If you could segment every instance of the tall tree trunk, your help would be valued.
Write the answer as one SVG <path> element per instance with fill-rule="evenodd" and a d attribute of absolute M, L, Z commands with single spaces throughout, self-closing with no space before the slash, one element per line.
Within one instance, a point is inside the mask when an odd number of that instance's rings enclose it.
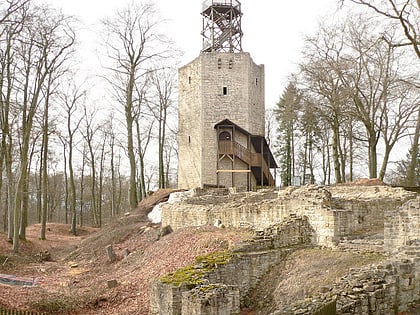
<path fill-rule="evenodd" d="M 139 166 L 138 170 L 139 174 L 138 173 L 139 179 L 139 196 L 140 200 L 141 200 L 146 197 L 146 188 L 145 175 L 145 171 L 144 150 L 141 138 L 141 134 L 140 125 L 139 119 L 136 119 L 135 123 L 136 125 L 137 141 L 137 145 L 139 149 Z M 147 143 L 146 146 L 147 148 Z"/>
<path fill-rule="evenodd" d="M 334 167 L 334 172 L 336 180 L 336 183 L 342 183 L 341 172 L 339 152 L 339 147 L 340 143 L 339 138 L 339 125 L 337 121 L 332 128 L 333 136 L 332 151 Z"/>
<path fill-rule="evenodd" d="M 112 140 L 111 138 L 110 149 L 111 149 L 110 156 L 111 179 L 111 217 L 114 217 L 116 214 L 116 203 L 117 205 L 116 198 L 117 198 L 116 194 L 116 178 L 115 174 L 114 155 L 114 136 L 115 135 L 111 134 Z"/>
<path fill-rule="evenodd" d="M 352 120 L 350 120 L 349 129 L 349 170 L 349 181 L 352 182 L 353 182 L 353 168 L 354 160 L 353 162 L 354 156 L 354 151 L 353 153 L 354 148 L 353 147 L 354 145 L 353 140 L 354 142 L 353 135 L 353 125 Z"/>
<path fill-rule="evenodd" d="M 69 206 L 69 190 L 68 179 L 67 164 L 67 160 L 66 145 L 64 141 L 63 144 L 63 160 L 64 178 L 64 182 L 65 190 L 64 194 L 65 194 L 64 198 L 65 218 L 65 223 L 67 226 L 69 219 L 68 221 L 69 214 L 69 210 L 68 212 Z"/>
<path fill-rule="evenodd" d="M 73 138 L 71 128 L 71 118 L 68 114 L 67 121 L 68 134 L 71 135 L 69 141 L 69 154 L 68 159 L 69 175 L 70 197 L 70 208 L 71 220 L 70 222 L 71 226 L 70 231 L 73 235 L 77 235 L 77 223 L 76 200 L 76 191 L 74 175 L 73 162 Z"/>
<path fill-rule="evenodd" d="M 137 207 L 138 202 L 136 178 L 136 162 L 134 150 L 133 127 L 133 119 L 134 121 L 133 112 L 133 94 L 135 82 L 135 69 L 132 67 L 130 70 L 128 83 L 127 86 L 125 110 L 126 121 L 127 131 L 127 147 L 129 160 L 130 172 L 129 197 L 129 202 L 130 208 L 135 209 L 133 208 Z"/>
<path fill-rule="evenodd" d="M 410 152 L 410 160 L 407 172 L 407 177 L 406 182 L 408 186 L 415 186 L 416 182 L 416 177 L 415 173 L 416 167 L 418 163 L 419 148 L 420 126 L 420 107 L 418 111 L 417 121 L 412 144 Z"/>
<path fill-rule="evenodd" d="M 84 192 L 85 186 L 84 181 L 85 183 L 85 178 L 84 174 L 85 174 L 84 170 L 84 166 L 86 162 L 86 156 L 84 152 L 83 155 L 83 160 L 80 177 L 80 223 L 79 221 L 80 226 L 84 226 L 85 222 L 84 221 L 84 213 L 83 215 L 85 203 L 84 202 Z"/>
<path fill-rule="evenodd" d="M 44 105 L 45 105 L 44 110 L 43 140 L 42 149 L 42 183 L 42 197 L 41 220 L 41 228 L 40 239 L 45 241 L 46 237 L 46 225 L 47 221 L 48 201 L 48 137 L 49 121 L 48 123 L 49 115 L 49 99 L 50 93 L 49 89 L 48 89 Z"/>
<path fill-rule="evenodd" d="M 368 137 L 368 143 L 369 143 L 368 148 L 369 162 L 369 178 L 377 178 L 377 139 L 375 134 L 374 131 L 370 131 Z"/>

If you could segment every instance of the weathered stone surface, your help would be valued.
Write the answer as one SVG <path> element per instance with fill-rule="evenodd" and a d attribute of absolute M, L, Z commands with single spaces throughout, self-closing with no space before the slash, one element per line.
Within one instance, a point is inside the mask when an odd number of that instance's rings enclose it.
<path fill-rule="evenodd" d="M 107 285 L 108 289 L 110 289 L 114 288 L 118 286 L 118 284 L 117 280 L 113 279 L 114 280 L 109 280 L 107 281 Z"/>
<path fill-rule="evenodd" d="M 302 245 L 309 245 L 312 231 L 309 226 L 307 220 L 299 217 L 287 220 L 283 223 L 266 229 L 257 233 L 253 239 L 239 244 L 232 252 L 232 256 L 228 263 L 218 266 L 213 270 L 205 274 L 203 280 L 208 288 L 214 285 L 219 288 L 221 284 L 228 286 L 220 292 L 231 292 L 227 294 L 219 294 L 212 299 L 200 298 L 198 294 L 200 287 L 196 287 L 192 292 L 184 285 L 176 286 L 158 281 L 152 285 L 151 294 L 151 314 L 155 315 L 172 314 L 195 314 L 236 314 L 234 313 L 218 313 L 224 304 L 227 309 L 236 309 L 237 301 L 243 301 L 250 289 L 255 287 L 263 275 L 274 265 L 281 261 L 296 247 Z M 206 308 L 207 303 L 211 300 L 213 307 Z M 185 311 L 190 308 L 194 310 L 192 313 Z M 201 270 L 201 266 L 197 264 L 196 269 Z"/>
<path fill-rule="evenodd" d="M 214 126 L 221 121 L 227 118 L 251 134 L 263 136 L 265 127 L 264 102 L 264 66 L 255 64 L 249 53 L 217 53 L 202 54 L 190 63 L 179 69 L 179 120 L 178 145 L 179 149 L 178 178 L 178 188 L 188 189 L 210 185 L 217 185 L 217 135 Z M 226 187 L 235 186 L 248 186 L 246 173 L 231 174 L 227 173 L 219 176 L 219 184 Z M 242 139 L 234 139 L 240 143 Z M 251 186 L 255 186 L 255 178 Z M 242 163 L 238 158 L 237 164 Z M 233 180 L 236 185 L 231 185 Z"/>
<path fill-rule="evenodd" d="M 192 226 L 210 225 L 217 221 L 227 227 L 244 227 L 256 229 L 264 229 L 273 224 L 280 223 L 286 218 L 293 216 L 305 216 L 314 230 L 312 242 L 315 245 L 334 247 L 344 238 L 356 238 L 361 235 L 383 233 L 384 227 L 384 214 L 394 210 L 400 207 L 409 200 L 415 198 L 416 194 L 399 188 L 393 188 L 385 186 L 343 186 L 331 187 L 311 185 L 300 187 L 290 187 L 281 191 L 267 190 L 259 192 L 230 193 L 228 189 L 205 191 L 207 190 L 196 190 L 187 192 L 182 195 L 190 198 L 179 198 L 179 201 L 162 205 L 162 225 L 170 225 L 174 230 L 185 227 Z M 397 231 L 398 227 L 393 228 Z"/>
<path fill-rule="evenodd" d="M 222 284 L 212 284 L 210 285 L 204 285 L 182 293 L 182 309 L 181 314 L 187 315 L 215 315 L 213 314 L 223 315 L 240 314 L 240 301 L 239 288 L 235 286 L 229 286 Z"/>
<path fill-rule="evenodd" d="M 229 263 L 206 274 L 206 284 L 216 283 L 239 290 L 239 300 L 243 302 L 248 290 L 257 286 L 261 278 L 270 267 L 283 259 L 296 245 L 309 244 L 354 251 L 375 252 L 384 250 L 393 255 L 389 260 L 377 266 L 373 265 L 360 270 L 352 269 L 331 288 L 322 288 L 320 295 L 285 306 L 272 314 L 326 314 L 336 308 L 336 314 L 393 314 L 406 311 L 412 303 L 420 299 L 420 196 L 402 189 L 383 186 L 354 187 L 348 186 L 328 187 L 310 185 L 299 188 L 293 187 L 281 191 L 237 192 L 226 190 L 196 190 L 187 192 L 175 202 L 162 205 L 163 224 L 169 224 L 175 229 L 191 226 L 218 223 L 226 226 L 252 228 L 256 234 L 252 240 L 238 244 Z M 208 296 L 202 296 L 181 286 L 175 287 L 158 282 L 154 285 L 152 303 L 152 314 L 181 314 L 182 309 L 194 309 L 194 313 L 183 311 L 183 314 L 219 314 L 218 308 L 229 310 L 235 304 L 236 294 L 228 296 L 216 290 Z"/>

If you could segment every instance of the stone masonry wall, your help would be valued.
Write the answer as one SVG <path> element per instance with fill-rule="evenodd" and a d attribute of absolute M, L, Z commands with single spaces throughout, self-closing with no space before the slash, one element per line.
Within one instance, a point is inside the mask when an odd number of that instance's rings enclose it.
<path fill-rule="evenodd" d="M 202 187 L 202 149 L 203 145 L 202 122 L 202 100 L 201 96 L 202 92 L 201 71 L 201 60 L 198 58 L 187 65 L 179 69 L 179 90 L 178 123 L 179 129 L 177 138 L 179 151 L 178 168 L 178 184 L 179 188 L 186 189 L 193 187 Z"/>
<path fill-rule="evenodd" d="M 341 238 L 356 237 L 363 233 L 383 233 L 384 221 L 384 213 L 400 207 L 403 203 L 415 197 L 415 193 L 407 192 L 401 189 L 383 186 L 367 187 L 329 187 L 310 185 L 298 188 L 292 187 L 277 192 L 273 191 L 230 193 L 226 190 L 203 191 L 199 194 L 193 195 L 188 191 L 190 198 L 184 199 L 179 202 L 162 206 L 162 225 L 170 225 L 173 229 L 212 224 L 217 220 L 226 226 L 233 227 L 249 227 L 255 229 L 263 229 L 273 224 L 280 223 L 286 218 L 293 216 L 306 216 L 314 230 L 312 244 L 333 247 Z M 213 195 L 217 192 L 218 196 Z"/>
<path fill-rule="evenodd" d="M 276 225 L 257 233 L 254 239 L 240 243 L 233 249 L 231 258 L 228 263 L 219 266 L 204 276 L 203 285 L 190 288 L 184 285 L 176 286 L 158 281 L 151 286 L 151 315 L 166 315 L 179 314 L 187 315 L 222 314 L 238 314 L 238 301 L 243 301 L 249 290 L 255 287 L 261 278 L 273 265 L 277 264 L 289 254 L 294 246 L 309 244 L 313 231 L 309 225 L 306 218 L 291 218 L 280 225 Z M 195 268 L 202 269 L 198 264 Z"/>
<path fill-rule="evenodd" d="M 270 315 L 291 314 L 313 314 L 314 310 L 319 309 L 335 300 L 336 302 L 336 314 L 341 315 L 369 315 L 373 314 L 382 315 L 394 315 L 408 310 L 413 303 L 419 299 L 419 288 L 415 281 L 415 270 L 414 261 L 407 259 L 388 261 L 376 266 L 370 266 L 362 269 L 352 270 L 345 276 L 338 280 L 334 287 L 325 289 L 323 294 L 298 302 L 293 305 L 284 306 Z"/>
<path fill-rule="evenodd" d="M 210 289 L 202 291 L 199 286 L 192 291 L 185 288 L 168 286 L 162 287 L 162 283 L 155 284 L 153 303 L 165 311 L 152 314 L 191 314 L 195 315 L 212 314 L 237 314 L 237 301 L 243 301 L 249 289 L 258 285 L 259 280 L 271 266 L 282 260 L 290 250 L 289 246 L 309 243 L 337 248 L 332 245 L 342 238 L 351 239 L 372 234 L 383 233 L 384 250 L 393 255 L 383 264 L 374 265 L 358 270 L 350 270 L 349 274 L 338 280 L 334 286 L 323 289 L 321 295 L 300 301 L 283 307 L 270 315 L 289 314 L 336 314 L 355 314 L 368 315 L 372 314 L 389 315 L 407 311 L 413 303 L 420 300 L 420 197 L 405 190 L 381 186 L 377 187 L 358 187 L 354 188 L 338 187 L 305 186 L 300 188 L 290 188 L 280 192 L 268 191 L 257 193 L 236 193 L 231 189 L 208 191 L 198 190 L 186 192 L 190 198 L 180 197 L 173 207 L 167 207 L 163 214 L 163 224 L 169 224 L 176 228 L 183 227 L 190 219 L 193 225 L 210 224 L 217 220 L 228 226 L 251 227 L 255 230 L 256 236 L 253 241 L 244 242 L 238 245 L 229 264 L 220 267 L 206 275 L 206 285 L 210 285 Z M 172 295 L 163 306 L 159 304 L 169 291 Z M 173 310 L 179 308 L 179 312 L 167 313 L 168 309 Z M 276 225 L 263 229 L 271 222 L 276 222 Z M 188 307 L 196 311 L 182 311 Z M 212 288 L 211 283 L 219 284 Z"/>
<path fill-rule="evenodd" d="M 195 288 L 189 291 L 182 292 L 182 303 L 181 314 L 196 315 L 225 315 L 240 314 L 240 308 L 239 291 L 238 287 L 221 284 L 217 284 L 213 285 L 208 285 L 207 287 Z"/>
<path fill-rule="evenodd" d="M 394 253 L 409 245 L 416 244 L 420 245 L 420 196 L 415 199 L 410 200 L 400 207 L 388 210 L 385 215 L 384 242 L 384 249 L 389 252 Z"/>
<path fill-rule="evenodd" d="M 264 75 L 264 65 L 255 65 L 249 53 L 225 53 L 218 52 L 201 54 L 193 61 L 179 69 L 179 127 L 178 144 L 179 148 L 178 187 L 185 189 L 217 185 L 217 137 L 214 125 L 227 118 L 252 134 L 263 136 L 265 132 Z"/>

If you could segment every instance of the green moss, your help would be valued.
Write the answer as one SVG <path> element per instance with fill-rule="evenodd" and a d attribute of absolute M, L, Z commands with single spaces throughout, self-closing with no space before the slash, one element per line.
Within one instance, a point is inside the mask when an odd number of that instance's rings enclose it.
<path fill-rule="evenodd" d="M 228 263 L 232 257 L 232 253 L 228 251 L 224 251 L 220 252 L 217 252 L 211 253 L 207 255 L 201 256 L 197 256 L 196 259 L 196 263 L 201 265 L 203 269 L 210 269 L 209 271 L 213 270 L 219 266 Z"/>
<path fill-rule="evenodd" d="M 220 287 L 220 285 L 216 284 L 209 284 L 207 285 L 203 285 L 198 288 L 198 291 L 201 292 L 205 292 L 210 291 L 212 290 Z"/>
<path fill-rule="evenodd" d="M 193 266 L 188 266 L 183 268 L 179 269 L 172 273 L 166 275 L 160 279 L 163 283 L 167 284 L 171 284 L 175 286 L 180 286 L 178 285 L 184 284 L 190 289 L 195 287 L 203 282 L 204 270 L 198 269 Z"/>
<path fill-rule="evenodd" d="M 232 253 L 227 251 L 223 251 L 221 252 L 215 252 L 207 255 L 201 256 L 196 256 L 196 264 L 192 265 L 179 269 L 172 273 L 167 274 L 160 279 L 163 283 L 167 284 L 171 284 L 177 286 L 184 284 L 190 289 L 202 284 L 204 279 L 205 274 L 206 274 L 229 262 L 232 256 Z"/>

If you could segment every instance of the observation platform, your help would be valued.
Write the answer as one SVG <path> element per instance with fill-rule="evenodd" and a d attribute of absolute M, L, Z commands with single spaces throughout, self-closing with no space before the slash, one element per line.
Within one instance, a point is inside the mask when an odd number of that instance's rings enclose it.
<path fill-rule="evenodd" d="M 211 14 L 212 10 L 214 10 L 219 13 L 224 14 L 228 13 L 232 10 L 235 15 L 240 15 L 241 13 L 241 4 L 239 1 L 235 0 L 207 0 L 203 2 L 202 7 L 202 14 L 209 17 Z"/>

